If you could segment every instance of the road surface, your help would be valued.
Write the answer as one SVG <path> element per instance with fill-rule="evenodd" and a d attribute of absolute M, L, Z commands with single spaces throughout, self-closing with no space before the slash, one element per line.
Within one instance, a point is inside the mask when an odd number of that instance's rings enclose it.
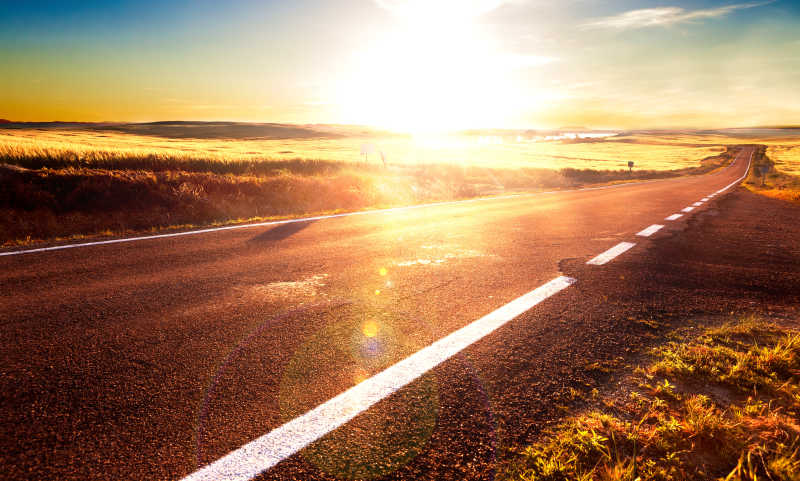
<path fill-rule="evenodd" d="M 646 289 L 642 284 L 630 286 L 614 264 L 645 259 L 658 239 L 681 235 L 691 221 L 705 212 L 725 211 L 724 200 L 746 173 L 753 149 L 744 146 L 731 166 L 707 175 L 591 189 L 442 204 L 424 207 L 40 252 L 20 252 L 0 257 L 0 322 L 3 347 L 1 469 L 8 479 L 315 479 L 388 477 L 397 479 L 492 478 L 503 448 L 527 440 L 549 416 L 556 416 L 566 388 L 576 385 L 576 370 L 593 359 L 626 354 L 630 338 L 609 334 L 624 308 L 608 299 L 626 299 L 621 289 Z M 646 265 L 632 274 L 649 283 Z"/>

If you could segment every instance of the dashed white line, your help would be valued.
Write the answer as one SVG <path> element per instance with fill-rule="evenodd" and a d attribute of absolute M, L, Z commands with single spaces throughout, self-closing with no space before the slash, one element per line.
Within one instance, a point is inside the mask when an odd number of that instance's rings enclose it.
<path fill-rule="evenodd" d="M 430 203 L 410 206 L 317 216 L 266 222 L 218 227 L 155 235 L 131 237 L 62 245 L 13 251 L 0 252 L 0 257 L 68 249 L 82 247 L 105 245 L 201 234 L 221 231 L 261 227 L 353 216 L 398 212 L 429 207 L 495 200 L 502 200 L 521 197 L 618 188 L 655 182 L 665 182 L 661 179 L 625 183 L 612 185 L 560 191 L 554 191 L 514 194 L 502 196 Z M 750 164 L 742 177 L 731 184 L 709 196 L 711 197 L 726 190 L 737 183 L 747 175 Z M 738 158 L 727 168 L 732 168 Z M 666 181 L 680 180 L 679 179 L 667 179 Z M 751 150 L 750 161 L 753 153 Z"/>
<path fill-rule="evenodd" d="M 682 209 L 682 213 L 683 212 L 687 213 L 692 211 L 696 208 L 692 206 L 685 207 L 687 208 Z"/>
<path fill-rule="evenodd" d="M 676 220 L 682 217 L 683 215 L 684 214 L 679 214 L 675 213 L 677 214 L 673 214 L 665 218 L 665 220 L 672 221 Z"/>
<path fill-rule="evenodd" d="M 290 456 L 339 427 L 472 344 L 483 338 L 521 314 L 576 282 L 573 278 L 561 276 L 522 296 L 449 335 L 320 405 L 303 415 L 290 421 L 185 477 L 183 481 L 215 481 L 221 479 L 229 481 L 246 481 L 269 469 Z M 0 253 L 1 256 L 56 250 L 95 245 L 101 245 L 198 234 L 210 232 L 275 225 L 350 216 L 407 210 L 432 206 L 479 201 L 489 199 L 472 199 L 465 201 L 445 202 L 389 209 L 368 211 L 204 229 L 184 232 L 82 243 Z M 586 263 L 602 266 L 636 245 L 629 242 L 622 242 Z M 652 225 L 638 234 L 649 235 L 663 227 L 662 225 Z M 713 194 L 709 198 L 728 189 L 746 176 L 746 172 L 740 179 Z M 679 219 L 682 214 L 672 214 L 667 220 Z M 682 212 L 690 212 L 694 207 L 686 207 Z M 500 198 L 517 197 L 521 195 L 511 195 Z"/>
<path fill-rule="evenodd" d="M 586 188 L 539 192 L 522 193 L 491 197 L 483 197 L 461 200 L 436 202 L 423 204 L 382 209 L 378 209 L 282 220 L 208 228 L 171 233 L 112 239 L 101 241 L 95 241 L 13 251 L 0 252 L 0 257 L 85 247 L 123 243 L 202 234 L 221 231 L 262 227 L 346 217 L 400 212 L 431 207 L 482 202 L 496 200 L 506 200 L 516 198 L 600 190 L 620 188 L 630 186 L 658 182 L 669 182 L 681 179 L 679 177 L 674 179 L 657 179 Z"/>
<path fill-rule="evenodd" d="M 587 264 L 594 265 L 601 265 L 605 264 L 635 246 L 635 243 L 626 242 L 622 242 L 611 248 L 587 262 Z"/>
<path fill-rule="evenodd" d="M 352 419 L 375 404 L 418 378 L 422 375 L 531 308 L 575 283 L 576 279 L 561 276 L 514 300 L 500 308 L 424 348 L 414 354 L 313 409 L 230 453 L 184 478 L 183 481 L 246 481 L 269 469 Z"/>
<path fill-rule="evenodd" d="M 664 227 L 664 225 L 656 224 L 654 224 L 637 233 L 636 235 L 642 237 L 648 237 L 655 233 Z"/>

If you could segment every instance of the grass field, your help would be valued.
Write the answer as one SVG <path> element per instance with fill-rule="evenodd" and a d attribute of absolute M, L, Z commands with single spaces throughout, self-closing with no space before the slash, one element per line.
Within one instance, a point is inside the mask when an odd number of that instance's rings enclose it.
<path fill-rule="evenodd" d="M 745 187 L 754 192 L 770 197 L 793 202 L 800 202 L 800 149 L 790 144 L 782 144 L 778 146 L 767 146 L 763 145 L 759 148 L 754 156 L 753 168 L 744 183 Z"/>
<path fill-rule="evenodd" d="M 768 146 L 767 155 L 774 163 L 776 169 L 785 173 L 797 176 L 800 176 L 800 141 L 794 142 L 787 142 Z"/>
<path fill-rule="evenodd" d="M 784 135 L 765 135 L 757 131 L 748 136 L 737 136 L 718 134 L 678 133 L 666 135 L 647 135 L 639 134 L 617 137 L 620 141 L 627 139 L 634 142 L 641 142 L 645 144 L 658 144 L 695 146 L 706 145 L 731 145 L 745 143 L 757 144 L 767 146 L 766 154 L 772 161 L 775 168 L 783 173 L 800 176 L 800 129 L 792 129 Z"/>
<path fill-rule="evenodd" d="M 800 475 L 800 332 L 754 318 L 745 318 L 706 331 L 696 337 L 684 334 L 674 336 L 674 340 L 653 350 L 651 364 L 633 372 L 617 391 L 601 396 L 595 390 L 590 396 L 597 407 L 571 417 L 546 433 L 534 444 L 520 448 L 501 479 L 534 481 L 587 480 L 622 481 L 653 480 L 798 481 Z"/>
<path fill-rule="evenodd" d="M 752 138 L 685 132 L 626 133 L 579 136 L 575 134 L 529 131 L 485 131 L 421 138 L 354 127 L 185 122 L 140 124 L 35 124 L 6 126 L 0 130 L 0 180 L 5 187 L 0 193 L 0 245 L 14 245 L 46 240 L 180 228 L 475 197 L 522 190 L 570 188 L 583 185 L 706 173 L 728 162 L 736 144 L 752 143 Z M 632 173 L 627 170 L 628 161 L 636 163 Z M 371 154 L 361 156 L 365 144 Z M 383 151 L 387 166 L 379 159 Z"/>
<path fill-rule="evenodd" d="M 194 161 L 208 161 L 228 163 L 314 159 L 335 162 L 362 162 L 361 147 L 366 143 L 383 152 L 388 162 L 395 165 L 443 164 L 497 168 L 589 169 L 604 170 L 627 169 L 627 161 L 634 161 L 638 170 L 669 170 L 695 167 L 699 160 L 723 152 L 726 144 L 680 143 L 663 142 L 657 138 L 616 141 L 614 137 L 581 141 L 535 141 L 531 135 L 514 134 L 466 135 L 423 138 L 379 133 L 314 131 L 317 137 L 275 138 L 239 138 L 231 139 L 170 137 L 153 135 L 159 131 L 149 130 L 144 135 L 108 130 L 49 129 L 0 129 L 0 161 L 34 168 L 63 166 L 63 159 L 69 159 L 73 164 L 102 167 L 102 159 L 115 159 L 121 169 L 121 159 L 169 159 L 175 169 L 185 168 Z M 377 151 L 370 158 L 373 163 L 380 163 Z"/>

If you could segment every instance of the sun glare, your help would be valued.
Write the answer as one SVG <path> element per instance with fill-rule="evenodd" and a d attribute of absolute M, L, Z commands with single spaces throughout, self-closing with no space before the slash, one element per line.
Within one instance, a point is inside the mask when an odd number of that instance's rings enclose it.
<path fill-rule="evenodd" d="M 513 88 L 505 74 L 511 57 L 503 54 L 477 21 L 477 16 L 491 2 L 465 2 L 466 7 L 458 7 L 457 2 L 445 2 L 434 8 L 429 5 L 437 2 L 405 2 L 398 10 L 394 29 L 375 39 L 368 48 L 354 54 L 351 67 L 341 80 L 338 102 L 347 121 L 397 130 L 425 133 L 472 127 L 505 125 L 509 106 L 514 105 Z"/>

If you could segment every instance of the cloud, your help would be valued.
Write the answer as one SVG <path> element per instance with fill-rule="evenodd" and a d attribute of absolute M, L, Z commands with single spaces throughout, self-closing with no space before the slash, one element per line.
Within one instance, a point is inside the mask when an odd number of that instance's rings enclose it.
<path fill-rule="evenodd" d="M 588 23 L 584 24 L 584 28 L 603 28 L 621 30 L 635 29 L 649 27 L 670 26 L 705 19 L 722 17 L 735 11 L 752 8 L 772 3 L 772 1 L 734 4 L 710 9 L 686 10 L 680 7 L 662 7 L 634 10 L 608 17 L 600 18 Z"/>

